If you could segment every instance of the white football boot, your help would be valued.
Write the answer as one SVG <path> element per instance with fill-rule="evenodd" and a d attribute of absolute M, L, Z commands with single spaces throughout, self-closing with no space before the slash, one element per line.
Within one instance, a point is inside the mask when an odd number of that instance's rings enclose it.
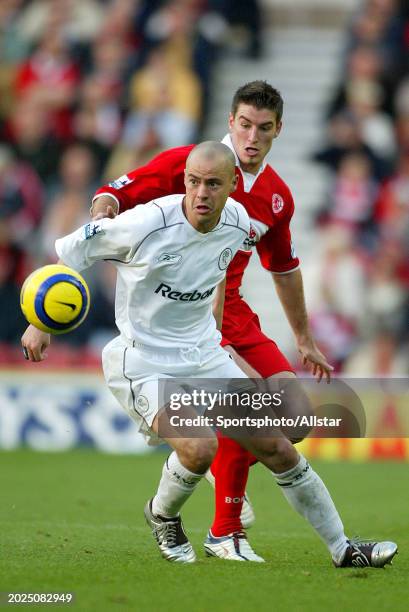
<path fill-rule="evenodd" d="M 207 556 L 213 556 L 228 560 L 241 561 L 251 561 L 260 563 L 264 562 L 264 559 L 255 553 L 251 547 L 244 532 L 236 532 L 226 536 L 214 537 L 210 530 L 204 544 L 204 546 Z"/>
<path fill-rule="evenodd" d="M 152 514 L 152 500 L 149 500 L 146 504 L 144 511 L 145 519 L 150 527 L 159 547 L 162 557 L 171 562 L 188 563 L 193 563 L 196 559 L 195 553 L 185 533 L 180 516 L 173 518 L 167 518 Z"/>
<path fill-rule="evenodd" d="M 243 529 L 248 529 L 254 524 L 255 520 L 255 514 L 251 502 L 246 492 L 244 499 L 241 512 L 240 517 L 241 524 Z M 215 488 L 215 479 L 209 467 L 205 475 L 206 479 L 213 488 Z"/>

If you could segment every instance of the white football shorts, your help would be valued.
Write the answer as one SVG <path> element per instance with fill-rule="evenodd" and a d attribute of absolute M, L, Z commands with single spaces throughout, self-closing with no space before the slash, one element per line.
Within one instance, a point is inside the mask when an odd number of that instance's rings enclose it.
<path fill-rule="evenodd" d="M 128 414 L 136 423 L 150 446 L 162 442 L 151 428 L 153 422 L 160 409 L 166 404 L 166 399 L 159 397 L 160 389 L 159 380 L 168 378 L 243 379 L 243 390 L 249 389 L 249 379 L 220 345 L 213 343 L 199 347 L 184 349 L 160 349 L 137 345 L 119 336 L 106 345 L 102 352 L 102 363 L 105 379 L 113 395 Z M 186 390 L 181 388 L 182 393 Z"/>

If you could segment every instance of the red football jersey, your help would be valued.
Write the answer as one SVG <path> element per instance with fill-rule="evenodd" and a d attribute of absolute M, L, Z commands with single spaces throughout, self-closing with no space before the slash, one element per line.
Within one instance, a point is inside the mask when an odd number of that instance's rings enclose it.
<path fill-rule="evenodd" d="M 229 329 L 233 323 L 236 328 L 243 325 L 255 315 L 240 296 L 239 289 L 254 246 L 257 250 L 263 267 L 275 273 L 284 273 L 297 269 L 299 262 L 291 245 L 290 221 L 294 211 L 294 202 L 289 188 L 274 170 L 267 163 L 260 172 L 250 189 L 246 190 L 246 178 L 239 167 L 235 167 L 239 178 L 236 190 L 230 196 L 245 206 L 251 221 L 251 234 L 230 264 L 227 273 L 226 295 L 223 328 L 227 322 Z M 147 202 L 158 197 L 185 192 L 184 173 L 187 158 L 194 145 L 189 145 L 168 150 L 160 154 L 147 164 L 98 189 L 95 195 L 110 194 L 115 198 L 122 211 Z"/>

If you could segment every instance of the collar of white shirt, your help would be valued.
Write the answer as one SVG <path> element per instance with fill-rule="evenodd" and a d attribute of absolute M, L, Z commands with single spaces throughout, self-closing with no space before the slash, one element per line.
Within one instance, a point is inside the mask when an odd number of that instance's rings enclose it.
<path fill-rule="evenodd" d="M 187 229 L 187 231 L 199 238 L 205 239 L 206 234 L 215 232 L 222 228 L 226 221 L 226 212 L 224 207 L 222 211 L 221 215 L 217 224 L 213 229 L 208 232 L 203 233 L 198 231 L 188 220 L 183 209 L 183 200 L 185 196 L 181 194 L 180 197 L 181 198 L 179 206 L 177 208 L 177 213 L 180 219 L 183 223 Z"/>
<path fill-rule="evenodd" d="M 256 175 L 248 172 L 243 171 L 240 166 L 240 161 L 236 152 L 233 145 L 230 134 L 227 134 L 221 142 L 230 148 L 235 156 L 236 164 L 243 176 L 244 190 L 245 192 L 249 192 L 252 188 L 255 182 L 262 172 L 264 171 L 267 164 L 265 158 L 259 170 Z"/>

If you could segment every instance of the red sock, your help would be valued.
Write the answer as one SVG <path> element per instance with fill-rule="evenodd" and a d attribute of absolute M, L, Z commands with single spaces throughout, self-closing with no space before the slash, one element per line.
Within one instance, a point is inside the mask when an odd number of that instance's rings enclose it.
<path fill-rule="evenodd" d="M 255 458 L 250 453 L 240 446 L 237 442 L 218 433 L 218 450 L 211 466 L 212 473 L 215 477 L 215 513 L 214 520 L 211 530 L 215 538 L 242 530 L 240 516 L 248 477 L 249 463 Z"/>

